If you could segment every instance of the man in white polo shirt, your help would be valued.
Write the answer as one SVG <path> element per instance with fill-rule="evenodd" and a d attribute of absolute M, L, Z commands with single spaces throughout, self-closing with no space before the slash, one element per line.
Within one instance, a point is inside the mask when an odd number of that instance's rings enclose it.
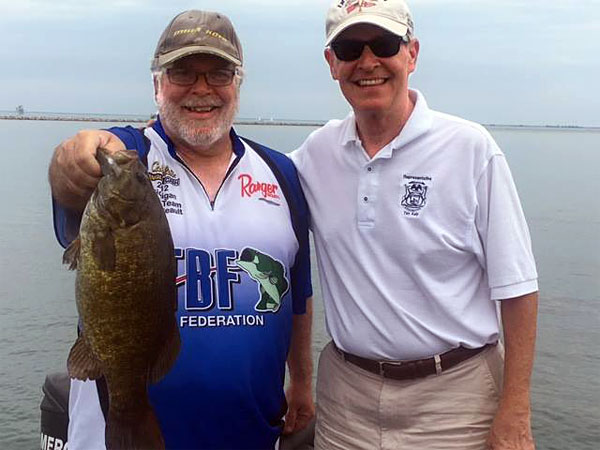
<path fill-rule="evenodd" d="M 488 132 L 477 124 L 430 110 L 422 94 L 408 87 L 409 75 L 416 69 L 419 47 L 409 9 L 403 0 L 335 0 L 327 15 L 325 56 L 332 74 L 353 110 L 344 120 L 334 120 L 311 135 L 293 155 L 311 212 L 328 329 L 332 339 L 321 355 L 318 371 L 316 449 L 534 449 L 530 423 L 530 385 L 536 329 L 537 303 L 537 275 L 527 227 L 506 159 Z M 506 356 L 501 343 L 497 304 L 501 312 Z"/>

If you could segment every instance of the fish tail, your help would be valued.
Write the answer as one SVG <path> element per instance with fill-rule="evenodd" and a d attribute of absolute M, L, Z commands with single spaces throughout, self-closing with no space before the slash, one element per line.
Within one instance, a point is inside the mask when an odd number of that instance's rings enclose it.
<path fill-rule="evenodd" d="M 159 424 L 152 408 L 148 405 L 147 407 L 137 411 L 135 415 L 122 416 L 113 411 L 109 408 L 105 434 L 106 446 L 107 450 L 164 450 L 165 446 Z"/>

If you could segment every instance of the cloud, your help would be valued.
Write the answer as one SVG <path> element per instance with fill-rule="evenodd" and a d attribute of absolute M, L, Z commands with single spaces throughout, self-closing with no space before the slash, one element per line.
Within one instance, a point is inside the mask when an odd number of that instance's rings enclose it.
<path fill-rule="evenodd" d="M 191 8 L 223 11 L 233 20 L 244 47 L 247 78 L 243 88 L 242 114 L 251 116 L 320 119 L 345 116 L 348 107 L 328 72 L 322 56 L 325 15 L 330 0 L 180 0 L 169 2 L 162 0 L 0 0 L 0 25 L 4 33 L 0 56 L 5 63 L 0 78 L 0 109 L 13 108 L 15 104 L 24 104 L 28 109 L 146 113 L 153 110 L 148 66 L 157 39 L 167 23 L 176 13 Z M 600 94 L 593 88 L 600 64 L 598 45 L 600 41 L 600 0 L 408 0 L 414 14 L 421 46 L 419 68 L 413 81 L 429 98 L 433 106 L 477 120 L 536 122 L 546 118 L 554 123 L 597 120 L 589 111 L 600 103 Z M 549 107 L 555 99 L 551 93 L 561 90 L 561 108 Z"/>
<path fill-rule="evenodd" d="M 328 0 L 288 0 L 284 2 L 272 0 L 229 0 L 218 2 L 211 0 L 183 0 L 175 2 L 167 2 L 160 0 L 58 0 L 54 1 L 42 0 L 0 0 L 0 13 L 5 19 L 9 16 L 13 18 L 20 17 L 36 20 L 74 19 L 86 17 L 90 19 L 110 15 L 135 13 L 146 14 L 151 13 L 181 11 L 189 9 L 196 9 L 219 10 L 225 12 L 233 10 L 251 12 L 252 10 L 270 8 L 283 14 L 290 9 L 302 8 L 304 10 L 312 9 L 318 6 L 325 12 L 328 5 Z M 93 11 L 94 16 L 90 16 Z"/>

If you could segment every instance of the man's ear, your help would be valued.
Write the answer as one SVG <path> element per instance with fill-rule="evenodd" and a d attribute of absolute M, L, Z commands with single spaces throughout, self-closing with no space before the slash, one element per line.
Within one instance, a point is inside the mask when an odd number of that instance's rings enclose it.
<path fill-rule="evenodd" d="M 420 46 L 418 39 L 414 38 L 408 43 L 408 49 L 410 58 L 409 63 L 409 74 L 416 70 Z"/>
<path fill-rule="evenodd" d="M 338 80 L 337 73 L 335 66 L 336 58 L 334 54 L 332 49 L 328 46 L 324 51 L 324 56 L 329 66 L 331 75 L 334 80 Z"/>
<path fill-rule="evenodd" d="M 159 89 L 159 83 L 158 76 L 156 75 L 153 76 L 154 95 L 154 100 L 156 104 L 157 102 L 157 97 Z"/>

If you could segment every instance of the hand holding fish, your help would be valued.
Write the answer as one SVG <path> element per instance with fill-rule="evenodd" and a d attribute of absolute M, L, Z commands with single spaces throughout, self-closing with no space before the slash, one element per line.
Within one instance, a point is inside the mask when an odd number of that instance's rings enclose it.
<path fill-rule="evenodd" d="M 102 130 L 84 130 L 79 132 L 73 137 L 64 141 L 55 149 L 49 170 L 49 176 L 53 197 L 63 205 L 77 211 L 82 211 L 101 177 L 102 173 L 98 162 L 95 157 L 97 149 L 101 147 L 113 152 L 126 149 L 121 140 L 110 132 Z"/>

